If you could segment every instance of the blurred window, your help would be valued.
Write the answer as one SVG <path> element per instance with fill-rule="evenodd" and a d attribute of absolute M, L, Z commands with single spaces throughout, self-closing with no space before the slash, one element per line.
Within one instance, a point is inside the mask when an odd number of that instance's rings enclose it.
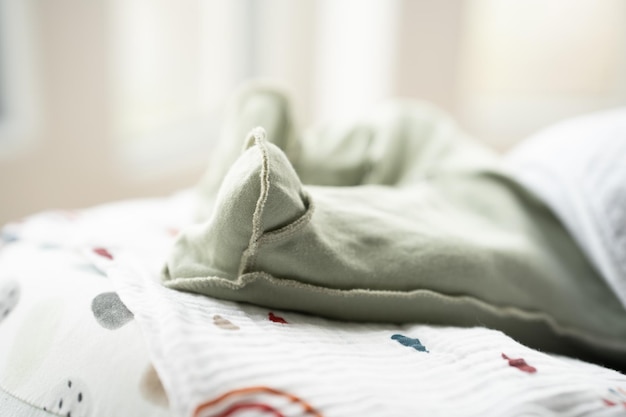
<path fill-rule="evenodd" d="M 112 61 L 112 102 L 113 132 L 117 147 L 133 166 L 137 161 L 175 159 L 183 152 L 187 157 L 192 149 L 205 150 L 216 135 L 220 112 L 224 99 L 240 81 L 250 75 L 251 36 L 248 21 L 251 6 L 248 0 L 227 0 L 174 2 L 167 0 L 114 0 L 112 7 L 111 53 Z M 204 158 L 207 152 L 197 152 Z"/>
<path fill-rule="evenodd" d="M 555 0 L 548 2 L 541 0 L 472 0 L 466 4 L 464 47 L 464 54 L 461 66 L 461 91 L 465 116 L 478 136 L 488 139 L 501 148 L 506 148 L 516 141 L 555 121 L 580 114 L 624 104 L 626 89 L 626 38 L 623 31 L 626 26 L 626 3 L 622 0 Z"/>
<path fill-rule="evenodd" d="M 6 102 L 5 104 L 6 96 L 6 87 L 5 85 L 6 81 L 5 70 L 4 66 L 6 65 L 6 57 L 4 53 L 4 49 L 3 42 L 6 35 L 0 31 L 0 124 L 6 116 Z M 0 22 L 2 22 L 4 13 L 0 7 Z"/>
<path fill-rule="evenodd" d="M 7 0 L 0 3 L 0 153 L 8 153 L 25 146 L 34 135 L 38 121 L 37 100 L 37 82 L 35 74 L 34 50 L 32 24 L 31 2 L 27 0 Z"/>

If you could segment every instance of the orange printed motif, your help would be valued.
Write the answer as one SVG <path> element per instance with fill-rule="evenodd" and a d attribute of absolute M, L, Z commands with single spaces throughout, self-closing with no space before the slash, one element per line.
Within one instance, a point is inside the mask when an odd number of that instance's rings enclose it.
<path fill-rule="evenodd" d="M 243 411 L 255 410 L 268 415 L 272 415 L 275 417 L 284 417 L 285 415 L 275 406 L 262 402 L 256 401 L 254 397 L 263 394 L 274 397 L 288 400 L 289 404 L 297 404 L 305 414 L 314 417 L 323 417 L 321 413 L 316 410 L 308 403 L 295 395 L 273 388 L 262 386 L 248 387 L 229 391 L 216 398 L 203 403 L 197 406 L 193 413 L 193 417 L 229 417 L 236 416 L 238 412 Z M 206 413 L 213 409 L 211 415 Z M 232 401 L 232 404 L 227 405 L 228 401 Z"/>

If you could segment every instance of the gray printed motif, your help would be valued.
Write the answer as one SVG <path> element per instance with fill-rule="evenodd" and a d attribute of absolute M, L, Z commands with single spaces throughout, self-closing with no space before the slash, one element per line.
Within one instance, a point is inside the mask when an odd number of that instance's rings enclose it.
<path fill-rule="evenodd" d="M 43 407 L 44 411 L 48 411 L 64 417 L 89 417 L 91 405 L 90 397 L 85 384 L 80 381 L 73 379 L 66 379 L 60 383 L 57 387 L 50 392 L 45 406 Z"/>
<path fill-rule="evenodd" d="M 94 316 L 98 323 L 103 327 L 110 330 L 114 330 L 123 326 L 133 319 L 134 317 L 133 313 L 126 307 L 119 297 L 117 293 L 113 292 L 108 292 L 100 294 L 93 299 L 91 307 Z"/>
<path fill-rule="evenodd" d="M 0 323 L 4 321 L 10 314 L 15 308 L 18 303 L 20 295 L 20 287 L 17 281 L 12 280 L 8 280 L 0 283 Z"/>

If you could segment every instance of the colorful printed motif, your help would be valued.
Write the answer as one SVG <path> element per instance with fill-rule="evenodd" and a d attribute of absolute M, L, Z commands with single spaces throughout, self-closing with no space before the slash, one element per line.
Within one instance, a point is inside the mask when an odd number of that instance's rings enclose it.
<path fill-rule="evenodd" d="M 421 343 L 419 339 L 415 338 L 410 338 L 406 336 L 399 334 L 395 334 L 391 336 L 391 339 L 396 341 L 405 346 L 410 347 L 418 351 L 423 352 L 429 353 L 425 346 Z"/>
<path fill-rule="evenodd" d="M 273 312 L 269 312 L 268 317 L 270 321 L 277 323 L 284 324 L 288 324 L 288 322 L 283 318 L 274 314 Z"/>
<path fill-rule="evenodd" d="M 257 386 L 232 390 L 225 393 L 216 398 L 212 399 L 201 404 L 193 411 L 193 417 L 228 417 L 235 416 L 240 412 L 255 410 L 261 413 L 274 415 L 274 417 L 282 417 L 288 415 L 303 415 L 317 417 L 322 417 L 322 414 L 314 408 L 307 402 L 300 398 L 292 394 L 273 388 L 262 386 Z M 288 412 L 282 410 L 289 410 L 289 414 Z"/>
<path fill-rule="evenodd" d="M 214 325 L 222 329 L 227 330 L 239 330 L 239 327 L 228 320 L 224 318 L 219 315 L 214 315 L 213 317 L 213 321 Z"/>
<path fill-rule="evenodd" d="M 104 328 L 111 330 L 117 329 L 123 326 L 134 318 L 133 314 L 120 299 L 117 293 L 113 292 L 106 292 L 98 295 L 92 300 L 91 309 L 96 321 Z"/>
<path fill-rule="evenodd" d="M 264 386 L 255 386 L 228 391 L 216 398 L 200 404 L 194 411 L 193 417 L 234 417 L 253 414 L 261 416 L 265 415 L 277 417 L 298 416 L 322 417 L 321 413 L 304 400 L 292 394 L 276 389 Z M 70 417 L 91 416 L 96 403 L 81 380 L 74 378 L 60 380 L 56 387 L 42 396 L 38 406 L 57 415 Z M 106 292 L 98 295 L 93 299 L 91 306 L 93 315 L 100 326 L 112 330 L 121 328 L 134 317 L 115 292 Z M 151 403 L 165 409 L 169 406 L 166 393 L 155 369 L 150 365 L 142 375 L 140 383 L 141 396 Z M 0 281 L 0 323 L 14 311 L 20 300 L 21 288 L 17 281 L 4 279 Z M 598 396 L 604 406 L 616 410 L 626 410 L 626 389 L 620 387 L 608 388 L 604 395 Z M 102 273 L 105 268 L 99 269 L 102 264 L 106 267 L 111 264 L 118 252 L 99 247 L 88 246 L 83 249 L 90 253 L 95 271 Z M 25 321 L 40 322 L 44 316 L 48 322 L 57 323 L 62 316 L 49 302 L 38 307 L 37 314 L 29 316 L 38 318 Z M 410 349 L 405 352 L 415 351 L 430 353 L 420 340 L 400 334 L 394 334 L 389 338 Z M 501 358 L 507 361 L 509 366 L 529 374 L 537 373 L 537 368 L 530 365 L 522 358 L 512 358 L 501 352 Z M 229 331 L 242 330 L 238 325 L 215 313 L 213 317 L 213 325 L 222 330 Z M 1 230 L 0 235 L 0 247 L 18 240 L 18 236 Z M 279 325 L 290 324 L 286 319 L 269 311 L 266 319 Z M 43 243 L 37 247 L 43 249 L 60 248 L 55 243 Z M 167 228 L 167 234 L 174 238 L 179 230 Z M 40 358 L 30 359 L 29 365 L 34 366 L 40 362 Z M 296 315 L 289 320 L 294 326 L 297 321 Z M 383 334 L 381 342 L 388 341 L 387 336 Z M 71 213 L 67 213 L 68 220 L 75 216 Z M 49 339 L 45 333 L 40 339 L 45 340 Z M 498 361 L 496 353 L 492 360 Z M 596 407 L 601 407 L 600 403 L 596 403 Z M 282 326 L 277 326 L 279 332 Z M 400 351 L 405 348 L 397 347 Z"/>
<path fill-rule="evenodd" d="M 111 260 L 115 259 L 114 258 L 112 254 L 105 248 L 99 247 L 93 249 L 93 252 L 98 255 L 108 259 Z"/>
<path fill-rule="evenodd" d="M 515 359 L 509 358 L 506 354 L 502 353 L 501 355 L 503 359 L 507 360 L 509 365 L 509 366 L 517 368 L 521 371 L 528 373 L 535 373 L 538 371 L 535 367 L 528 365 L 524 359 L 522 358 Z"/>
<path fill-rule="evenodd" d="M 143 374 L 140 383 L 140 391 L 142 396 L 150 402 L 160 407 L 165 408 L 169 408 L 169 401 L 167 395 L 160 378 L 157 372 L 151 363 Z"/>
<path fill-rule="evenodd" d="M 605 406 L 610 407 L 623 407 L 626 411 L 626 389 L 619 387 L 615 388 L 608 388 L 606 396 L 602 397 L 602 400 Z"/>

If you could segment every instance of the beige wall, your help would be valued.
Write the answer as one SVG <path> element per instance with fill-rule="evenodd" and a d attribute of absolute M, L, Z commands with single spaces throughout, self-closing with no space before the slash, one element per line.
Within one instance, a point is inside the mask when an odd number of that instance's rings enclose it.
<path fill-rule="evenodd" d="M 421 98 L 432 102 L 452 113 L 459 114 L 459 88 L 458 71 L 464 26 L 463 16 L 467 8 L 467 2 L 455 0 L 413 0 L 402 2 L 399 15 L 398 34 L 398 49 L 394 90 L 395 95 Z"/>

